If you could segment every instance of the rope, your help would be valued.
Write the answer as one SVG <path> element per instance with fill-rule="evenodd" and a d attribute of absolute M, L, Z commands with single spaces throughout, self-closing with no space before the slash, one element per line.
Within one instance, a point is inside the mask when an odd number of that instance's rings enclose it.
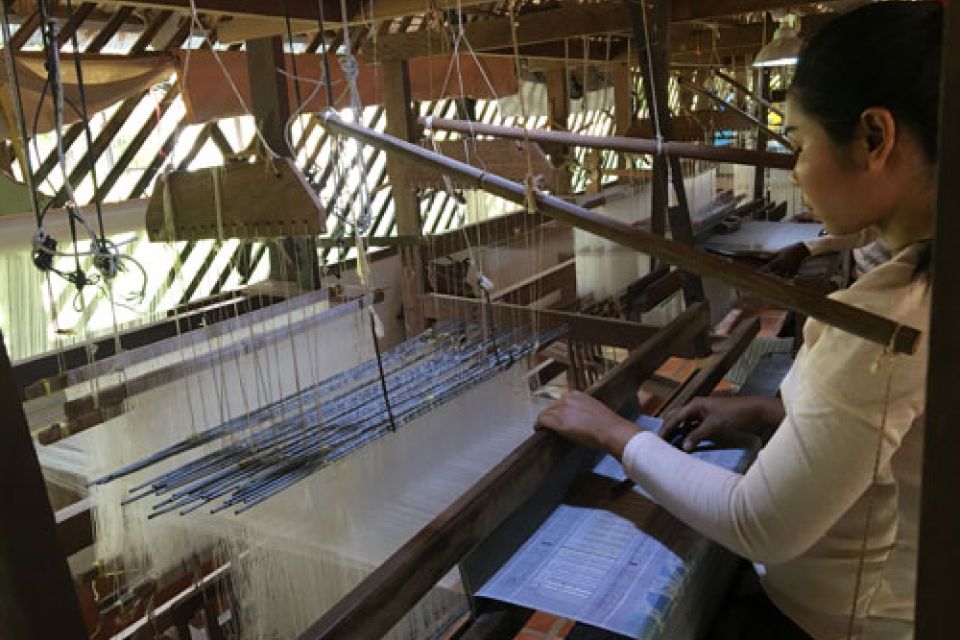
<path fill-rule="evenodd" d="M 863 533 L 861 541 L 859 558 L 846 636 L 847 640 L 851 640 L 856 637 L 857 608 L 862 589 L 862 583 L 869 537 L 875 503 L 875 495 L 871 492 L 866 507 Z M 871 484 L 868 492 L 876 486 L 878 479 L 883 445 L 886 435 L 886 427 L 891 394 L 893 373 L 892 368 L 888 373 L 885 383 L 884 404 L 879 427 L 873 467 Z M 899 327 L 894 333 L 889 344 L 885 347 L 871 367 L 871 372 L 875 373 L 890 359 L 895 339 L 899 331 Z"/>

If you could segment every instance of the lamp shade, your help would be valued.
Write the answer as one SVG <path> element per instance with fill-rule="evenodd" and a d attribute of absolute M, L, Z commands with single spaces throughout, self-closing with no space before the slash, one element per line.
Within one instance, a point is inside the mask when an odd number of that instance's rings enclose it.
<path fill-rule="evenodd" d="M 795 28 L 782 23 L 778 27 L 774 33 L 772 40 L 760 50 L 753 63 L 753 67 L 767 67 L 793 65 L 797 63 L 802 44 Z"/>

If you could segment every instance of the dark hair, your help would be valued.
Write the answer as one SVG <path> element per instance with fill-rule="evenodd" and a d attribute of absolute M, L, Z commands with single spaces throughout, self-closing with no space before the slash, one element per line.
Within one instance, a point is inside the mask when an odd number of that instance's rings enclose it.
<path fill-rule="evenodd" d="M 936 161 L 943 11 L 938 2 L 887 1 L 873 3 L 845 14 L 828 23 L 809 40 L 802 51 L 790 91 L 804 111 L 820 123 L 832 139 L 843 144 L 850 142 L 861 114 L 868 107 L 883 107 L 890 110 L 899 125 L 910 130 L 916 135 L 930 160 Z"/>

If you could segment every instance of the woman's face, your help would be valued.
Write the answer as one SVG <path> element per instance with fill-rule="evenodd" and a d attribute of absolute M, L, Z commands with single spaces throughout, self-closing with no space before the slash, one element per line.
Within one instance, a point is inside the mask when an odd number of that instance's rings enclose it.
<path fill-rule="evenodd" d="M 804 112 L 795 98 L 791 95 L 787 100 L 784 132 L 793 144 L 797 159 L 793 172 L 794 182 L 800 187 L 816 218 L 821 220 L 828 232 L 835 235 L 854 233 L 876 222 L 869 196 L 868 177 L 862 169 L 858 167 L 851 149 L 833 141 L 818 122 Z"/>

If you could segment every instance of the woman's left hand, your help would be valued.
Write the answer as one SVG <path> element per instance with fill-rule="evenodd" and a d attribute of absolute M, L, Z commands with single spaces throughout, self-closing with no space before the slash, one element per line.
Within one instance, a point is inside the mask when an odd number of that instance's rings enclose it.
<path fill-rule="evenodd" d="M 585 393 L 575 391 L 566 394 L 558 401 L 540 413 L 536 422 L 536 428 L 545 428 L 586 447 L 604 450 L 620 459 L 627 442 L 640 430 L 633 423 L 620 417 L 600 402 Z"/>

